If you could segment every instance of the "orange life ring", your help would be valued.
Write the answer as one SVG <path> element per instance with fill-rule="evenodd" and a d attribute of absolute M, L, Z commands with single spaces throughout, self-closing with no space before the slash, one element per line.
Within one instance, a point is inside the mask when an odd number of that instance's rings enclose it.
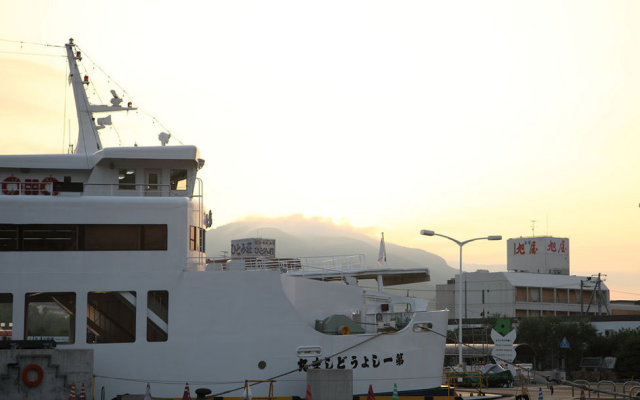
<path fill-rule="evenodd" d="M 18 195 L 19 193 L 19 186 L 20 179 L 14 176 L 10 176 L 10 177 L 5 178 L 2 183 L 2 190 L 3 194 L 8 195 Z M 9 187 L 10 184 L 15 184 L 16 188 L 15 190 L 10 190 Z"/>
<path fill-rule="evenodd" d="M 350 327 L 346 325 L 344 325 L 340 327 L 339 330 L 340 335 L 350 335 Z"/>
<path fill-rule="evenodd" d="M 24 384 L 30 387 L 36 387 L 42 382 L 43 378 L 43 370 L 39 365 L 35 364 L 28 364 L 24 369 L 22 373 L 22 380 Z M 29 372 L 33 370 L 36 372 L 37 376 L 35 380 L 30 380 L 28 376 Z"/>
<path fill-rule="evenodd" d="M 50 176 L 51 177 L 46 177 L 41 181 L 40 188 L 40 193 L 43 195 L 48 195 L 52 194 L 53 196 L 58 195 L 58 191 L 53 191 L 53 183 L 59 181 L 55 178 Z M 47 189 L 46 191 L 47 185 L 47 183 L 51 183 L 52 193 L 50 193 Z"/>

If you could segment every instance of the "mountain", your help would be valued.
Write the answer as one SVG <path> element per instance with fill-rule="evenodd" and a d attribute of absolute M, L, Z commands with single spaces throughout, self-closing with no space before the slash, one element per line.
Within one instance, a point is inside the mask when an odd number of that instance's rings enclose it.
<path fill-rule="evenodd" d="M 231 240 L 236 239 L 262 237 L 276 240 L 276 257 L 304 257 L 364 254 L 366 267 L 376 267 L 379 249 L 379 239 L 368 236 L 365 231 L 346 225 L 336 225 L 332 221 L 320 218 L 306 218 L 301 215 L 275 218 L 253 217 L 227 224 L 208 231 L 206 238 L 207 254 L 209 258 L 219 257 L 225 252 L 229 255 Z M 429 283 L 395 286 L 393 292 L 400 291 L 405 294 L 408 289 L 412 296 L 435 299 L 435 284 L 444 283 L 456 273 L 455 269 L 448 266 L 443 258 L 423 250 L 401 246 L 385 241 L 388 266 L 397 268 L 426 267 L 430 270 L 431 279 Z"/>

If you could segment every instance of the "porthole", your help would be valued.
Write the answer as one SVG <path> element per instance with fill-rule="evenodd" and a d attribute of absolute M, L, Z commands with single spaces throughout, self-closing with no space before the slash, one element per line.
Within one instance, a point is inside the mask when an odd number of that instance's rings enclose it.
<path fill-rule="evenodd" d="M 266 362 L 261 360 L 258 364 L 258 368 L 261 369 L 261 370 L 266 368 Z"/>

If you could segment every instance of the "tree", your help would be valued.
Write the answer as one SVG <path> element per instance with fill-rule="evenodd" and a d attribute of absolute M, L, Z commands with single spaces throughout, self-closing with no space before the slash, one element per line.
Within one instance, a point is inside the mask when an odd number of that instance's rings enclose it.
<path fill-rule="evenodd" d="M 617 358 L 615 369 L 620 378 L 628 378 L 640 376 L 640 332 L 637 330 L 628 335 L 621 345 L 620 351 L 616 354 Z"/>
<path fill-rule="evenodd" d="M 553 316 L 523 318 L 519 323 L 517 329 L 517 343 L 526 343 L 532 348 L 535 354 L 535 369 L 549 369 L 561 367 L 562 358 L 566 359 L 566 370 L 571 371 L 577 369 L 581 359 L 588 346 L 595 341 L 598 335 L 596 331 L 586 319 L 571 320 L 565 319 Z M 565 337 L 570 344 L 570 349 L 560 349 L 560 343 Z"/>

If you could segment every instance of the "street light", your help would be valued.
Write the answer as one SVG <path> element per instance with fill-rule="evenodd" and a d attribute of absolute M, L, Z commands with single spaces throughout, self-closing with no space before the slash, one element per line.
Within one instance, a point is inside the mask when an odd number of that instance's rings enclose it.
<path fill-rule="evenodd" d="M 460 241 L 448 236 L 436 233 L 431 230 L 426 230 L 424 229 L 420 231 L 420 235 L 431 236 L 438 236 L 446 238 L 454 242 L 459 245 L 460 252 L 459 259 L 459 271 L 460 281 L 458 285 L 458 292 L 459 296 L 457 309 L 459 318 L 458 335 L 459 365 L 461 369 L 463 365 L 462 346 L 462 300 L 463 302 L 462 293 L 463 279 L 462 262 L 462 247 L 467 243 L 478 240 L 502 240 L 502 235 L 493 235 L 485 237 L 475 238 L 464 241 Z"/>

